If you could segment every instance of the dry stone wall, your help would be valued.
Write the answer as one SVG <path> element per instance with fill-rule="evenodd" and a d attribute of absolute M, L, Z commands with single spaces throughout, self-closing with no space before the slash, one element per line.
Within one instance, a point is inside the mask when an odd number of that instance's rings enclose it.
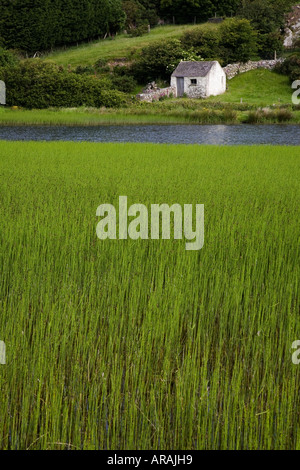
<path fill-rule="evenodd" d="M 261 68 L 271 70 L 273 70 L 277 64 L 281 63 L 285 60 L 283 59 L 279 59 L 275 60 L 267 60 L 253 61 L 249 61 L 246 63 L 240 63 L 230 64 L 226 66 L 223 70 L 224 70 L 229 80 L 233 78 L 238 74 Z"/>
<path fill-rule="evenodd" d="M 149 91 L 136 95 L 137 99 L 141 101 L 151 102 L 153 101 L 157 101 L 161 98 L 170 96 L 172 93 L 175 97 L 176 95 L 176 89 L 173 87 L 168 87 L 166 88 L 158 89 L 151 91 Z"/>

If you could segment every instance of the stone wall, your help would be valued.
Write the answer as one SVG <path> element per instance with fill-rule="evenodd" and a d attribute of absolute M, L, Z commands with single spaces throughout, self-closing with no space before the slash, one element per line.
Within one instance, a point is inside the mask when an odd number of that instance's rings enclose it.
<path fill-rule="evenodd" d="M 136 95 L 137 99 L 141 101 L 151 102 L 153 101 L 157 101 L 165 96 L 169 96 L 173 94 L 175 98 L 176 94 L 176 89 L 173 87 L 169 87 L 167 88 L 158 89 L 156 90 L 147 92 Z"/>
<path fill-rule="evenodd" d="M 277 64 L 281 63 L 285 60 L 283 59 L 279 59 L 275 60 L 266 60 L 254 61 L 250 61 L 246 63 L 240 63 L 230 64 L 226 66 L 223 70 L 224 70 L 229 80 L 241 73 L 244 73 L 253 70 L 261 68 L 271 70 L 273 70 Z"/>

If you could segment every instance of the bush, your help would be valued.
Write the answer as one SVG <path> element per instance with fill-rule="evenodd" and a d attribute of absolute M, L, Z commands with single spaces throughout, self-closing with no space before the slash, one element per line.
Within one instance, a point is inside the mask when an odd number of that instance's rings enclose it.
<path fill-rule="evenodd" d="M 169 81 L 171 74 L 181 60 L 201 60 L 193 50 L 185 50 L 178 39 L 171 39 L 173 40 L 155 42 L 144 48 L 137 59 L 133 63 L 131 71 L 138 82 L 142 83 L 160 79 Z"/>
<path fill-rule="evenodd" d="M 182 47 L 180 41 L 176 40 L 171 40 L 164 42 L 155 42 L 143 49 L 139 58 L 133 63 L 132 70 L 136 79 L 142 83 L 151 81 L 159 78 L 164 79 L 168 79 L 170 75 L 168 68 L 169 64 L 175 61 L 179 61 L 182 56 Z"/>
<path fill-rule="evenodd" d="M 124 75 L 123 76 L 113 75 L 111 80 L 113 87 L 122 92 L 127 93 L 132 93 L 136 87 L 137 83 L 133 77 Z"/>
<path fill-rule="evenodd" d="M 229 19 L 223 22 L 220 27 L 220 36 L 221 46 L 220 48 L 221 56 L 227 64 L 234 62 L 246 62 L 257 53 L 257 32 L 252 27 L 249 20 L 244 19 L 238 20 L 240 19 Z"/>
<path fill-rule="evenodd" d="M 283 63 L 276 67 L 276 70 L 281 73 L 288 76 L 292 82 L 300 79 L 300 54 L 295 53 L 287 58 L 286 59 Z"/>
<path fill-rule="evenodd" d="M 110 89 L 112 85 L 108 79 L 101 79 L 94 76 L 82 75 L 66 71 L 63 67 L 59 67 L 55 64 L 42 62 L 38 59 L 30 59 L 21 62 L 13 67 L 5 67 L 0 69 L 0 79 L 5 80 L 7 91 L 7 104 L 11 106 L 19 106 L 29 108 L 68 107 L 91 106 L 102 107 L 100 106 L 112 107 L 124 105 L 126 101 L 125 95 L 119 91 Z"/>
<path fill-rule="evenodd" d="M 132 28 L 128 31 L 128 35 L 131 37 L 137 37 L 142 36 L 148 33 L 148 25 L 146 24 L 144 24 L 137 27 L 133 28 Z"/>
<path fill-rule="evenodd" d="M 294 2 L 291 0 L 243 0 L 238 10 L 239 15 L 251 21 L 252 26 L 261 33 L 265 34 L 284 29 L 286 21 L 285 17 L 285 13 L 288 13 Z"/>
<path fill-rule="evenodd" d="M 110 72 L 110 68 L 107 64 L 107 61 L 103 60 L 104 59 L 99 59 L 94 65 L 93 69 L 99 74 L 102 74 Z"/>
<path fill-rule="evenodd" d="M 258 34 L 258 51 L 261 58 L 266 59 L 273 59 L 275 51 L 279 53 L 283 51 L 283 46 L 284 38 L 280 32 L 273 32 L 266 34 Z"/>
<path fill-rule="evenodd" d="M 185 49 L 189 49 L 194 48 L 198 55 L 206 59 L 210 59 L 219 57 L 220 51 L 220 35 L 218 30 L 206 30 L 202 28 L 197 28 L 195 29 L 186 31 L 183 35 L 181 39 L 182 44 Z"/>
<path fill-rule="evenodd" d="M 9 51 L 4 49 L 5 48 L 0 47 L 0 67 L 3 67 L 15 65 L 18 61 L 18 59 L 15 54 Z"/>
<path fill-rule="evenodd" d="M 99 95 L 95 100 L 95 103 L 96 107 L 101 107 L 103 106 L 109 108 L 117 108 L 122 106 L 126 106 L 126 96 L 121 92 L 117 90 L 102 89 Z"/>
<path fill-rule="evenodd" d="M 93 67 L 91 66 L 82 66 L 80 65 L 76 67 L 75 72 L 76 74 L 85 75 L 94 75 L 95 71 Z"/>
<path fill-rule="evenodd" d="M 115 76 L 122 77 L 127 76 L 131 76 L 130 73 L 131 72 L 129 68 L 129 67 L 121 65 L 116 65 L 113 69 L 113 73 Z"/>

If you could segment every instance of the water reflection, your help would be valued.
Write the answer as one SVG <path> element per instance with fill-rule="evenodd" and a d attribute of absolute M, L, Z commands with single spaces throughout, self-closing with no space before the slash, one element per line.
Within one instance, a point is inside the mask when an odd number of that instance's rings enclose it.
<path fill-rule="evenodd" d="M 108 125 L 106 126 L 95 126 L 91 127 L 79 126 L 0 126 L 0 139 L 4 140 L 39 141 L 78 141 L 101 142 L 138 142 L 198 144 L 227 145 L 262 144 L 285 145 L 300 145 L 300 126 L 294 125 L 179 125 L 126 125 L 122 126 Z"/>

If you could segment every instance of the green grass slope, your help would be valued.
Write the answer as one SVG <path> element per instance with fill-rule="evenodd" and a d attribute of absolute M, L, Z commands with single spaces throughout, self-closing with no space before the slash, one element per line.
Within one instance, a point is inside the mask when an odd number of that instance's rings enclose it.
<path fill-rule="evenodd" d="M 262 105 L 268 105 L 284 103 L 287 104 L 292 104 L 292 90 L 288 77 L 279 74 L 275 72 L 263 69 L 259 69 L 241 74 L 228 81 L 228 91 L 223 95 L 209 98 L 208 101 L 215 101 L 225 103 L 240 103 L 242 98 L 243 103 Z"/>
<path fill-rule="evenodd" d="M 107 39 L 70 48 L 66 50 L 59 50 L 48 55 L 46 59 L 52 60 L 59 64 L 67 66 L 69 64 L 73 66 L 84 65 L 93 65 L 98 59 L 111 60 L 123 58 L 129 58 L 140 49 L 154 41 L 179 38 L 185 30 L 202 27 L 205 28 L 215 28 L 216 26 L 212 24 L 204 24 L 201 26 L 184 25 L 180 26 L 174 25 L 157 27 L 151 30 L 149 34 L 140 37 L 132 38 L 123 34 L 119 35 L 113 39 Z"/>

